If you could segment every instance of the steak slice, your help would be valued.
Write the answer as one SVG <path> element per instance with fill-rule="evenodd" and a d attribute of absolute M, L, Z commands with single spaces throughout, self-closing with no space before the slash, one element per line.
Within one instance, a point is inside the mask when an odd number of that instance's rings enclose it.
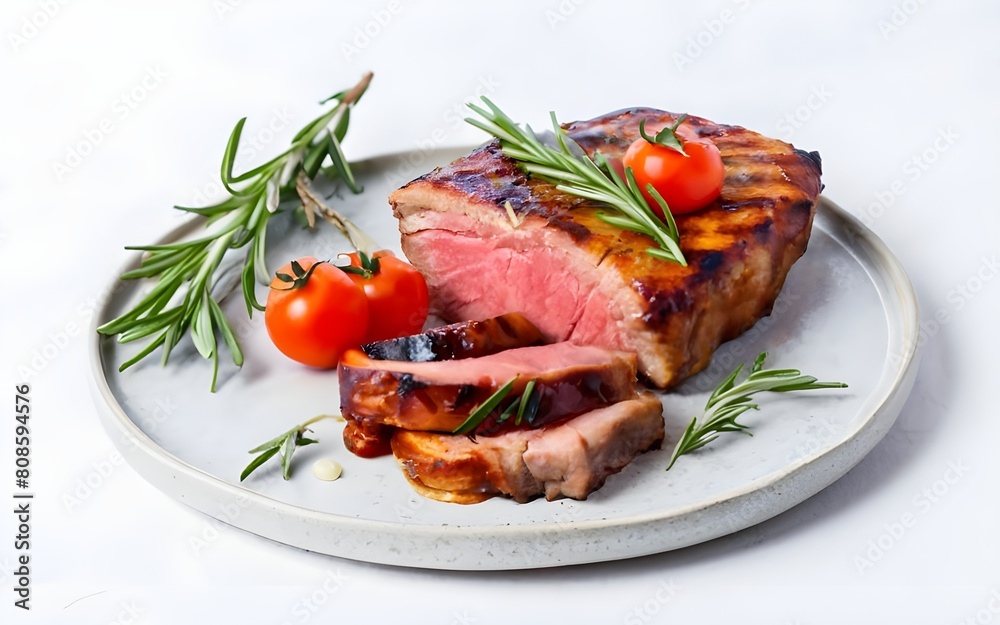
<path fill-rule="evenodd" d="M 707 366 L 717 345 L 742 333 L 770 311 L 792 264 L 805 252 L 820 186 L 819 157 L 742 128 L 717 124 L 696 116 L 684 123 L 719 147 L 727 173 L 720 199 L 702 211 L 677 217 L 681 247 L 689 264 L 685 267 L 644 254 L 653 242 L 646 236 L 614 228 L 596 217 L 602 206 L 557 190 L 553 185 L 525 175 L 494 141 L 398 189 L 388 197 L 400 224 L 403 252 L 428 280 L 433 312 L 448 320 L 490 317 L 513 309 L 522 312 L 551 341 L 565 341 L 637 352 L 639 369 L 655 386 L 670 387 Z M 608 158 L 621 157 L 630 143 L 639 136 L 639 121 L 646 119 L 648 133 L 674 122 L 675 114 L 639 107 L 566 126 L 567 133 L 589 154 L 599 150 Z"/>
<path fill-rule="evenodd" d="M 544 340 L 539 330 L 519 313 L 508 313 L 485 320 L 461 322 L 432 329 L 420 334 L 370 343 L 362 346 L 362 350 L 372 359 L 418 362 L 479 357 L 514 348 L 541 344 Z M 370 458 L 391 454 L 390 439 L 394 427 L 370 420 L 362 422 L 345 413 L 346 423 L 342 434 L 345 446 L 349 451 L 361 457 Z"/>
<path fill-rule="evenodd" d="M 479 321 L 460 322 L 435 328 L 416 335 L 370 343 L 362 346 L 362 350 L 372 359 L 420 362 L 481 357 L 508 349 L 544 344 L 544 338 L 539 330 L 521 314 L 514 312 Z"/>
<path fill-rule="evenodd" d="M 342 414 L 363 428 L 390 426 L 413 430 L 451 432 L 460 426 L 474 409 L 512 379 L 514 383 L 508 398 L 512 400 L 521 395 L 530 379 L 536 381 L 533 392 L 537 397 L 537 417 L 531 425 L 537 427 L 633 397 L 637 363 L 633 354 L 565 342 L 555 344 L 511 349 L 478 358 L 423 362 L 373 360 L 358 351 L 348 352 L 341 361 L 338 372 Z M 474 434 L 492 434 L 485 429 L 496 430 L 515 426 L 510 419 L 500 427 L 487 420 Z"/>
<path fill-rule="evenodd" d="M 661 403 L 652 393 L 643 393 L 631 399 L 589 412 L 558 424 L 535 430 L 515 430 L 496 436 L 471 439 L 467 436 L 399 430 L 392 435 L 392 449 L 411 485 L 422 495 L 441 501 L 467 504 L 476 503 L 497 495 L 506 495 L 522 503 L 543 495 L 550 501 L 561 496 L 582 500 L 603 485 L 608 476 L 620 471 L 640 453 L 660 446 L 664 436 L 664 428 Z"/>

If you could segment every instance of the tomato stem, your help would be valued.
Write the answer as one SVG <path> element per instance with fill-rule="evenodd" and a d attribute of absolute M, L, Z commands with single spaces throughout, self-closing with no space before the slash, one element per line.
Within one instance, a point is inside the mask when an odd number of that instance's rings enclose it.
<path fill-rule="evenodd" d="M 641 120 L 639 127 L 640 136 L 647 141 L 652 144 L 672 149 L 685 156 L 688 156 L 683 147 L 683 143 L 675 132 L 681 123 L 687 119 L 687 114 L 681 114 L 671 126 L 663 128 L 654 136 L 648 135 L 645 130 L 646 119 Z"/>
<path fill-rule="evenodd" d="M 308 270 L 304 270 L 300 263 L 296 260 L 291 261 L 291 268 L 294 274 L 294 277 L 282 272 L 277 272 L 276 276 L 278 280 L 289 285 L 285 288 L 271 287 L 272 289 L 282 291 L 289 291 L 301 288 L 305 286 L 316 268 L 320 265 L 329 262 L 324 260 L 316 261 Z"/>

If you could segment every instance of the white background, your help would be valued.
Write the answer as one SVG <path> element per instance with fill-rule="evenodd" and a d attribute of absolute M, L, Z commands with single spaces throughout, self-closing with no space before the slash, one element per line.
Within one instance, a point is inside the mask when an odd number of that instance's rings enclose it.
<path fill-rule="evenodd" d="M 13 515 L 0 515 L 0 597 L 4 622 L 141 623 L 228 622 L 585 623 L 1000 623 L 1000 542 L 997 485 L 1000 424 L 995 406 L 1000 218 L 996 209 L 998 88 L 1000 5 L 989 0 L 810 2 L 748 0 L 704 2 L 359 2 L 176 1 L 143 8 L 136 2 L 65 2 L 7 1 L 0 11 L 0 256 L 5 277 L 0 343 L 9 408 L 16 383 L 32 383 L 34 484 L 32 614 L 12 609 Z M 909 271 L 921 303 L 923 361 L 914 391 L 895 427 L 867 459 L 832 487 L 770 522 L 706 545 L 631 561 L 552 570 L 479 574 L 406 570 L 339 560 L 292 549 L 215 523 L 150 487 L 126 465 L 115 466 L 80 506 L 68 506 L 63 497 L 114 455 L 89 397 L 85 330 L 96 302 L 126 257 L 125 244 L 152 241 L 181 221 L 170 205 L 191 202 L 215 181 L 223 146 L 236 119 L 249 115 L 248 134 L 291 119 L 247 166 L 276 153 L 319 108 L 316 101 L 351 84 L 368 68 L 377 76 L 356 114 L 345 149 L 351 159 L 424 146 L 477 144 L 483 135 L 455 121 L 455 107 L 485 89 L 515 118 L 543 126 L 550 108 L 569 121 L 636 104 L 688 112 L 761 131 L 823 154 L 826 195 L 860 217 L 888 243 Z M 13 423 L 9 409 L 0 428 L 0 496 L 9 497 Z M 321 588 L 330 574 L 343 581 L 315 612 L 298 603 Z M 217 532 L 209 548 L 194 554 L 190 538 Z M 906 513 L 916 522 L 887 537 Z"/>

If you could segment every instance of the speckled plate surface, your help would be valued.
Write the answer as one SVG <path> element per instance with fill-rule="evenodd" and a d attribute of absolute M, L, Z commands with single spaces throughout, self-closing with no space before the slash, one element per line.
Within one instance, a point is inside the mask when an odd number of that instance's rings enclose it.
<path fill-rule="evenodd" d="M 412 491 L 391 457 L 365 461 L 352 455 L 341 445 L 341 423 L 325 420 L 313 428 L 320 443 L 297 451 L 293 480 L 282 481 L 276 465 L 262 468 L 241 485 L 238 476 L 251 457 L 246 450 L 313 416 L 339 410 L 336 374 L 305 369 L 278 354 L 267 338 L 260 314 L 249 320 L 238 292 L 222 303 L 244 348 L 246 362 L 241 371 L 224 361 L 217 393 L 209 393 L 210 364 L 201 359 L 187 339 L 177 347 L 166 369 L 153 357 L 120 375 L 116 367 L 139 348 L 92 335 L 91 354 L 94 398 L 109 436 L 135 470 L 158 488 L 195 509 L 243 529 L 286 544 L 339 557 L 404 566 L 472 570 L 537 568 L 628 558 L 680 548 L 741 530 L 785 511 L 831 484 L 863 458 L 892 426 L 910 390 L 916 372 L 917 316 L 915 297 L 905 273 L 890 252 L 870 231 L 827 199 L 822 197 L 808 251 L 793 267 L 773 311 L 740 338 L 722 345 L 709 368 L 663 398 L 668 439 L 660 451 L 644 454 L 584 502 L 567 500 L 521 504 L 498 498 L 466 507 L 424 499 Z M 795 367 L 822 379 L 848 382 L 850 389 L 764 397 L 761 411 L 744 415 L 755 436 L 728 435 L 697 453 L 682 457 L 670 472 L 665 472 L 669 451 L 686 421 L 700 412 L 710 390 L 739 362 L 750 361 L 762 350 L 770 352 L 768 367 Z M 356 170 L 367 191 L 358 196 L 344 194 L 331 200 L 385 247 L 398 250 L 398 230 L 384 199 L 391 189 L 465 151 L 441 150 L 384 156 L 359 163 Z M 268 236 L 269 267 L 302 255 L 332 257 L 348 245 L 328 226 L 311 233 L 276 222 Z M 130 284 L 116 291 L 95 321 L 100 324 L 124 310 L 146 285 Z M 343 478 L 323 483 L 312 476 L 308 467 L 320 457 L 333 457 L 344 466 Z M 165 236 L 165 241 L 183 237 L 199 227 L 192 222 Z"/>

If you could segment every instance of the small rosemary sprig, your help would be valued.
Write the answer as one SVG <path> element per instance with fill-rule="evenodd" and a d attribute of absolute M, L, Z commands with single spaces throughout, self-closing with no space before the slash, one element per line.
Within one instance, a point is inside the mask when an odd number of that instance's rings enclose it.
<path fill-rule="evenodd" d="M 241 283 L 248 314 L 264 309 L 255 296 L 254 279 L 266 284 L 271 280 L 264 259 L 266 229 L 269 219 L 277 210 L 281 198 L 295 193 L 297 177 L 313 178 L 321 171 L 327 176 L 338 179 L 356 193 L 361 191 L 340 146 L 348 130 L 351 109 L 366 91 L 372 75 L 368 72 L 357 85 L 323 100 L 320 104 L 337 101 L 333 108 L 310 122 L 295 135 L 289 148 L 264 164 L 234 176 L 233 167 L 246 117 L 238 121 L 225 148 L 221 169 L 221 181 L 231 196 L 217 204 L 200 208 L 174 207 L 207 218 L 206 226 L 219 222 L 220 227 L 197 239 L 159 245 L 130 246 L 125 249 L 147 252 L 139 268 L 122 274 L 121 279 L 157 278 L 156 284 L 132 309 L 99 327 L 98 332 L 107 335 L 117 335 L 120 343 L 149 338 L 145 347 L 118 368 L 123 371 L 162 346 L 162 363 L 166 364 L 172 350 L 189 329 L 199 354 L 213 362 L 211 390 L 215 390 L 219 361 L 218 331 L 238 367 L 243 364 L 243 355 L 237 340 L 213 293 L 215 272 L 228 251 L 249 246 L 243 265 Z M 322 168 L 328 158 L 331 165 Z"/>
<path fill-rule="evenodd" d="M 524 419 L 530 424 L 535 420 L 538 408 L 538 395 L 534 394 L 536 380 L 532 379 L 525 386 L 521 395 L 502 410 L 496 421 L 497 426 L 514 416 L 516 425 L 520 425 Z M 472 434 L 502 402 L 510 393 L 516 381 L 518 376 L 515 376 L 472 411 L 468 417 L 457 427 L 451 433 L 456 434 Z"/>
<path fill-rule="evenodd" d="M 252 449 L 247 453 L 260 453 L 241 473 L 240 482 L 244 481 L 251 473 L 274 456 L 280 453 L 283 479 L 288 481 L 291 476 L 291 461 L 294 451 L 299 447 L 317 443 L 319 441 L 307 437 L 306 433 L 311 431 L 307 427 L 324 419 L 335 418 L 340 418 L 339 415 L 319 415 L 300 424 L 272 439 Z"/>
<path fill-rule="evenodd" d="M 748 426 L 735 420 L 750 409 L 758 410 L 759 406 L 750 401 L 752 395 L 765 391 L 776 392 L 785 392 L 833 388 L 846 388 L 847 384 L 836 382 L 818 382 L 816 377 L 804 375 L 797 369 L 762 369 L 768 353 L 763 352 L 756 358 L 749 375 L 743 382 L 736 384 L 736 379 L 743 367 L 742 363 L 714 390 L 707 403 L 701 420 L 694 418 L 688 425 L 673 451 L 667 470 L 671 468 L 680 456 L 698 449 L 713 441 L 723 432 L 740 432 L 752 435 L 748 430 Z"/>
<path fill-rule="evenodd" d="M 466 105 L 483 119 L 465 118 L 467 122 L 498 138 L 504 154 L 518 162 L 527 173 L 554 184 L 560 191 L 606 204 L 617 210 L 618 214 L 612 215 L 599 213 L 599 217 L 606 222 L 619 228 L 647 235 L 658 245 L 645 251 L 654 257 L 687 265 L 678 243 L 679 236 L 676 224 L 666 203 L 652 185 L 647 185 L 647 190 L 663 210 L 665 221 L 661 221 L 650 208 L 637 185 L 631 168 L 625 168 L 624 180 L 610 165 L 606 157 L 597 151 L 591 159 L 559 126 L 554 112 L 549 112 L 559 149 L 543 144 L 528 125 L 522 129 L 485 96 L 481 98 L 487 109 L 471 103 Z"/>

